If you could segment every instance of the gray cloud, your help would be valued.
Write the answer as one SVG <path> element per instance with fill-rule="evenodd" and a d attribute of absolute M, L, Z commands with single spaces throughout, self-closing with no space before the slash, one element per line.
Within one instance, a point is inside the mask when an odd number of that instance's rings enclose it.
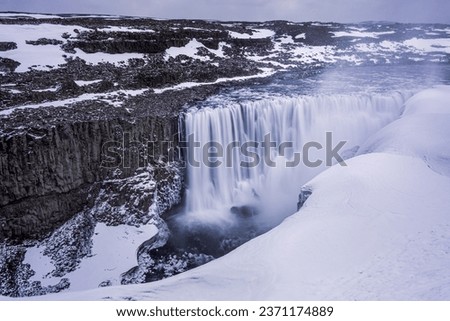
<path fill-rule="evenodd" d="M 73 0 L 69 1 L 61 0 L 2 0 L 0 11 L 15 11 L 61 13 L 96 13 L 145 16 L 164 18 L 172 18 L 232 20 L 250 20 L 257 21 L 274 20 L 309 21 L 313 20 L 322 21 L 351 22 L 374 20 L 384 20 L 402 22 L 437 22 L 450 23 L 450 1 L 446 0 L 318 0 L 95 0 Z"/>

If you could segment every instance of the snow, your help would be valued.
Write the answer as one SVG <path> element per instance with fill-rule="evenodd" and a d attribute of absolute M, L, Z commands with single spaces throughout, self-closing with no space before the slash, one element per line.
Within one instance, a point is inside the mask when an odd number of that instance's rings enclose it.
<path fill-rule="evenodd" d="M 7 91 L 13 94 L 21 94 L 22 92 L 22 91 L 15 89 L 10 89 L 6 88 Z"/>
<path fill-rule="evenodd" d="M 33 246 L 35 247 L 28 248 L 26 252 L 23 264 L 30 264 L 32 267 L 35 273 L 30 279 L 30 282 L 37 281 L 41 281 L 42 286 L 53 285 L 58 282 L 55 282 L 46 276 L 55 268 L 50 257 L 43 255 L 42 252 L 46 249 L 38 246 Z"/>
<path fill-rule="evenodd" d="M 58 87 L 52 87 L 44 89 L 38 89 L 32 91 L 36 92 L 55 92 L 60 88 Z"/>
<path fill-rule="evenodd" d="M 293 57 L 289 60 L 293 61 L 310 64 L 320 62 L 331 62 L 335 61 L 335 48 L 332 46 L 301 46 L 295 48 L 289 51 Z"/>
<path fill-rule="evenodd" d="M 140 95 L 149 90 L 147 89 L 139 89 L 137 90 L 120 90 L 112 92 L 107 93 L 103 93 L 91 94 L 93 93 L 83 94 L 74 98 L 70 98 L 62 100 L 45 102 L 45 103 L 26 105 L 14 107 L 8 109 L 0 110 L 0 116 L 6 116 L 11 115 L 14 111 L 19 110 L 34 109 L 38 108 L 53 107 L 63 107 L 72 104 L 84 101 L 91 100 L 100 100 L 112 104 L 117 107 L 121 107 L 122 103 L 121 101 L 117 101 L 118 97 L 123 95 L 130 96 L 135 96 Z"/>
<path fill-rule="evenodd" d="M 127 27 L 117 26 L 110 26 L 106 28 L 100 28 L 97 30 L 104 32 L 124 32 L 143 33 L 154 33 L 155 31 L 151 29 L 139 29 Z"/>
<path fill-rule="evenodd" d="M 418 50 L 425 52 L 444 52 L 448 54 L 450 54 L 450 38 L 443 38 L 427 39 L 413 38 L 405 41 L 404 40 L 404 44 L 408 46 L 413 47 Z"/>
<path fill-rule="evenodd" d="M 80 80 L 75 80 L 75 83 L 79 86 L 85 86 L 101 82 L 102 80 L 103 79 L 99 79 L 97 80 L 92 80 L 88 81 Z"/>
<path fill-rule="evenodd" d="M 230 35 L 232 38 L 243 39 L 260 39 L 264 38 L 273 37 L 275 34 L 275 32 L 271 30 L 267 29 L 252 29 L 253 34 L 252 35 L 245 33 L 240 33 L 232 31 L 228 31 Z"/>
<path fill-rule="evenodd" d="M 450 87 L 446 86 L 422 92 L 406 102 L 404 116 L 377 133 L 364 144 L 358 156 L 347 161 L 347 166 L 336 165 L 323 172 L 305 185 L 312 190 L 312 194 L 301 209 L 270 231 L 252 240 L 225 256 L 188 272 L 155 283 L 92 290 L 64 295 L 49 296 L 45 299 L 90 300 L 107 297 L 118 300 L 127 297 L 139 300 L 382 300 L 450 300 L 450 275 L 447 270 L 450 265 L 450 197 L 450 167 L 448 147 L 450 132 Z M 435 164 L 442 166 L 437 170 Z"/>
<path fill-rule="evenodd" d="M 80 49 L 75 49 L 76 53 L 74 56 L 78 57 L 86 61 L 86 63 L 94 64 L 105 63 L 110 63 L 118 65 L 119 64 L 126 63 L 130 59 L 143 59 L 145 55 L 138 53 L 131 53 L 111 54 L 102 52 L 90 53 L 86 53 Z"/>
<path fill-rule="evenodd" d="M 341 55 L 338 57 L 336 57 L 340 60 L 347 61 L 355 64 L 356 65 L 363 63 L 361 62 L 363 61 L 356 56 L 354 55 Z"/>
<path fill-rule="evenodd" d="M 177 85 L 160 89 L 154 89 L 154 93 L 159 94 L 171 90 L 180 90 L 199 86 L 215 84 L 227 82 L 232 81 L 240 81 L 258 78 L 262 78 L 271 76 L 276 72 L 269 68 L 260 68 L 264 71 L 259 74 L 249 76 L 245 76 L 226 78 L 219 78 L 212 82 L 189 82 L 181 83 Z M 0 114 L 1 116 L 1 111 Z"/>
<path fill-rule="evenodd" d="M 197 54 L 199 48 L 203 48 L 204 47 L 206 48 L 203 44 L 199 42 L 194 38 L 191 41 L 183 47 L 172 47 L 166 50 L 166 61 L 170 58 L 175 58 L 180 55 L 184 55 L 188 56 L 192 58 L 198 59 L 202 61 L 206 61 L 210 60 L 210 58 L 205 56 L 201 56 Z"/>
<path fill-rule="evenodd" d="M 120 275 L 137 265 L 137 260 L 136 251 L 141 244 L 148 240 L 156 234 L 158 230 L 155 225 L 148 225 L 137 227 L 124 225 L 116 226 L 108 226 L 103 223 L 98 223 L 95 229 L 91 254 L 87 258 L 83 259 L 78 269 L 65 275 L 64 278 L 68 278 L 71 284 L 69 291 L 76 291 L 97 288 L 101 282 L 109 280 L 112 285 L 120 285 Z M 40 252 L 40 248 L 35 247 L 27 250 L 25 262 L 31 264 L 36 273 L 30 281 L 41 281 L 46 285 L 58 283 L 59 278 L 46 277 L 54 268 L 51 260 Z"/>
<path fill-rule="evenodd" d="M 225 42 L 220 42 L 219 44 L 219 48 L 216 50 L 208 48 L 207 49 L 218 57 L 223 58 L 225 58 L 224 48 L 230 46 Z"/>
<path fill-rule="evenodd" d="M 277 42 L 281 43 L 282 44 L 295 44 L 294 40 L 293 40 L 292 36 L 286 35 L 282 37 L 278 39 L 277 38 Z"/>
<path fill-rule="evenodd" d="M 211 53 L 221 58 L 225 58 L 224 48 L 228 46 L 226 42 L 219 42 L 219 48 L 215 50 L 208 48 L 194 38 L 187 44 L 183 47 L 172 47 L 166 50 L 166 54 L 165 56 L 166 62 L 170 58 L 175 58 L 180 55 L 185 55 L 189 57 L 203 61 L 208 61 L 211 59 L 206 56 L 202 56 L 198 55 L 198 49 L 203 48 L 207 50 Z"/>
<path fill-rule="evenodd" d="M 384 151 L 411 156 L 421 159 L 427 164 L 429 168 L 440 174 L 450 176 L 450 138 L 449 134 L 450 114 L 450 87 L 446 86 L 443 86 L 423 91 L 411 98 L 405 105 L 405 110 L 401 119 L 387 126 L 381 130 L 364 144 L 361 148 L 361 153 Z"/>
<path fill-rule="evenodd" d="M 381 49 L 383 50 L 385 49 L 391 51 L 398 51 L 402 49 L 402 44 L 398 42 L 383 40 L 385 41 L 380 42 Z"/>
<path fill-rule="evenodd" d="M 86 53 L 79 49 L 75 49 L 76 54 L 69 54 L 63 51 L 59 45 L 36 45 L 26 44 L 26 40 L 36 40 L 40 38 L 56 39 L 65 42 L 67 40 L 61 37 L 63 33 L 68 33 L 72 37 L 77 36 L 73 29 L 78 29 L 80 32 L 92 30 L 76 25 L 58 25 L 57 28 L 52 24 L 22 25 L 16 25 L 0 24 L 1 41 L 9 41 L 17 43 L 17 49 L 7 51 L 1 54 L 3 57 L 15 60 L 21 63 L 16 70 L 16 72 L 26 72 L 31 68 L 41 70 L 45 70 L 66 63 L 66 57 L 79 57 L 88 63 L 95 64 L 103 62 L 109 62 L 115 64 L 126 62 L 132 58 L 144 58 L 144 54 L 134 53 L 111 54 L 98 52 L 99 53 Z"/>
<path fill-rule="evenodd" d="M 297 35 L 296 34 L 295 39 L 306 39 L 306 34 L 304 33 L 302 33 Z"/>
<path fill-rule="evenodd" d="M 66 32 L 74 36 L 74 29 L 81 31 L 90 30 L 83 27 L 74 25 L 59 25 L 55 29 L 55 25 L 49 24 L 25 25 L 16 25 L 0 24 L 1 41 L 8 41 L 17 43 L 17 49 L 7 51 L 1 54 L 3 57 L 15 60 L 21 63 L 15 72 L 27 72 L 31 66 L 37 66 L 36 69 L 49 69 L 45 66 L 55 66 L 65 63 L 64 53 L 58 45 L 32 45 L 26 44 L 26 40 L 36 40 L 40 38 L 44 38 L 55 39 L 63 41 L 62 34 Z"/>
<path fill-rule="evenodd" d="M 382 35 L 394 34 L 395 32 L 394 31 L 378 32 L 372 32 L 353 30 L 349 30 L 351 31 L 342 31 L 332 32 L 334 38 L 335 37 L 346 37 L 367 38 L 377 38 Z"/>

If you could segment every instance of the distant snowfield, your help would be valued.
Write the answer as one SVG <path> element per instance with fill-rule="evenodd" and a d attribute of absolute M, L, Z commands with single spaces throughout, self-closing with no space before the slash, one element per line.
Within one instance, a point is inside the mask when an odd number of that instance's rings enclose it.
<path fill-rule="evenodd" d="M 36 69 L 47 69 L 47 66 L 57 66 L 65 63 L 64 54 L 59 45 L 34 45 L 26 44 L 26 40 L 36 40 L 40 38 L 56 39 L 62 41 L 62 34 L 66 32 L 71 36 L 75 36 L 74 29 L 83 30 L 89 30 L 80 26 L 72 26 L 58 25 L 57 29 L 54 24 L 20 25 L 12 25 L 0 24 L 0 37 L 1 41 L 15 42 L 17 45 L 17 49 L 0 53 L 2 57 L 12 59 L 21 63 L 15 72 L 25 72 L 29 70 L 29 67 L 36 66 Z"/>
<path fill-rule="evenodd" d="M 100 31 L 107 32 L 124 32 L 143 33 L 154 33 L 155 31 L 151 29 L 139 29 L 126 27 L 118 26 L 110 26 L 106 28 L 101 28 L 97 29 Z"/>
<path fill-rule="evenodd" d="M 229 37 L 220 43 L 218 50 L 210 49 L 194 38 L 185 46 L 168 48 L 165 53 L 166 60 L 183 55 L 208 63 L 217 64 L 216 58 L 225 59 L 230 58 L 225 53 L 224 48 L 233 46 L 233 40 L 240 39 L 269 39 L 273 44 L 273 50 L 266 53 L 249 53 L 246 58 L 257 62 L 271 64 L 276 67 L 287 69 L 298 67 L 298 65 L 320 65 L 332 63 L 339 63 L 359 65 L 365 62 L 376 63 L 392 63 L 406 55 L 410 61 L 420 61 L 428 59 L 432 62 L 446 62 L 445 54 L 450 54 L 450 28 L 435 28 L 431 26 L 413 27 L 407 30 L 413 35 L 410 39 L 403 38 L 403 33 L 396 34 L 399 30 L 371 31 L 369 27 L 347 27 L 343 30 L 329 31 L 330 35 L 338 41 L 342 41 L 348 45 L 344 48 L 332 45 L 305 46 L 302 40 L 306 38 L 306 33 L 300 33 L 296 35 L 278 34 L 262 25 L 255 25 L 246 28 L 246 32 L 239 32 L 227 30 Z M 26 44 L 27 40 L 36 40 L 40 38 L 54 39 L 65 42 L 76 39 L 79 32 L 95 30 L 75 25 L 51 24 L 0 24 L 0 42 L 17 42 L 17 49 L 1 52 L 0 56 L 21 62 L 15 72 L 26 72 L 31 69 L 40 70 L 49 70 L 65 63 L 67 59 L 78 57 L 93 65 L 107 62 L 118 65 L 127 64 L 129 59 L 137 58 L 146 59 L 143 53 L 130 53 L 110 54 L 101 52 L 87 53 L 76 47 L 76 54 L 64 52 L 60 45 L 36 45 Z M 137 25 L 133 27 L 117 26 L 104 26 L 98 30 L 105 32 L 131 32 L 135 33 L 152 34 L 158 31 Z M 8 18 L 12 20 L 21 16 L 31 17 L 36 19 L 53 18 L 64 20 L 64 17 L 48 15 L 30 14 L 11 14 L 1 13 L 0 18 Z M 312 26 L 325 26 L 333 29 L 332 24 L 313 23 Z M 99 16 L 93 17 L 117 20 L 118 16 Z M 199 54 L 198 49 L 211 53 L 211 57 Z M 200 29 L 198 28 L 177 26 L 171 29 Z M 221 24 L 226 27 L 235 27 L 239 24 Z M 65 40 L 62 36 L 65 32 L 71 37 Z M 394 40 L 396 36 L 400 36 L 399 40 Z M 356 52 L 360 57 L 353 57 Z M 121 19 L 131 19 L 129 16 Z"/>
<path fill-rule="evenodd" d="M 426 52 L 444 52 L 450 54 L 450 38 L 442 38 L 428 39 L 424 39 L 412 38 L 412 39 L 404 41 L 405 45 L 413 47 L 421 51 Z"/>
<path fill-rule="evenodd" d="M 253 32 L 251 35 L 246 33 L 240 33 L 232 31 L 229 31 L 229 33 L 232 38 L 243 39 L 259 39 L 273 37 L 275 34 L 275 32 L 271 30 L 267 29 L 253 29 L 252 32 Z"/>
<path fill-rule="evenodd" d="M 367 38 L 377 38 L 381 35 L 395 34 L 395 32 L 393 31 L 379 32 L 371 32 L 360 30 L 351 30 L 349 31 L 343 31 L 333 32 L 335 38 L 336 37 L 346 37 Z"/>
<path fill-rule="evenodd" d="M 0 24 L 0 41 L 15 42 L 17 45 L 17 49 L 1 52 L 1 56 L 7 58 L 17 61 L 21 63 L 16 70 L 16 72 L 26 72 L 31 68 L 39 70 L 47 70 L 52 67 L 53 68 L 59 65 L 66 63 L 66 57 L 78 57 L 86 61 L 87 63 L 96 64 L 103 62 L 107 62 L 115 64 L 127 62 L 130 58 L 143 58 L 144 54 L 134 53 L 113 54 L 103 53 L 86 53 L 80 49 L 76 49 L 76 54 L 70 54 L 63 51 L 59 45 L 35 45 L 27 44 L 26 41 L 34 41 L 43 38 L 59 40 L 65 42 L 66 40 L 61 36 L 66 32 L 72 37 L 76 37 L 75 28 L 79 31 L 87 31 L 92 30 L 76 25 L 58 25 L 48 24 L 26 25 L 14 25 Z"/>
<path fill-rule="evenodd" d="M 348 167 L 337 165 L 328 169 L 307 184 L 313 192 L 303 208 L 268 233 L 250 241 L 229 254 L 194 270 L 155 283 L 97 289 L 88 291 L 46 296 L 50 300 L 74 300 L 121 299 L 128 297 L 138 300 L 450 300 L 450 200 L 450 104 L 450 86 L 441 86 L 417 94 L 406 103 L 404 115 L 374 135 L 362 146 L 358 156 L 347 161 Z"/>

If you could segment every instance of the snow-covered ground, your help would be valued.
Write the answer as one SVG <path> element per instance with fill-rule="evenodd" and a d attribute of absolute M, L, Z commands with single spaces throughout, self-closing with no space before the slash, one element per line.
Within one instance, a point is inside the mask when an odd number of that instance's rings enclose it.
<path fill-rule="evenodd" d="M 165 55 L 166 59 L 174 58 L 182 54 L 204 62 L 212 60 L 207 56 L 198 54 L 198 49 L 206 50 L 218 58 L 231 58 L 224 54 L 224 47 L 232 47 L 235 40 L 270 40 L 273 44 L 273 50 L 267 51 L 265 55 L 256 56 L 255 53 L 245 53 L 247 59 L 272 64 L 281 68 L 290 68 L 305 64 L 354 63 L 358 65 L 363 62 L 380 63 L 392 63 L 402 57 L 414 61 L 429 60 L 435 62 L 447 60 L 441 55 L 450 53 L 449 28 L 426 25 L 420 27 L 402 26 L 398 29 L 388 27 L 380 30 L 372 24 L 358 27 L 350 26 L 337 26 L 313 23 L 310 27 L 324 27 L 329 28 L 327 35 L 335 40 L 313 46 L 302 43 L 307 39 L 307 33 L 300 33 L 296 35 L 282 34 L 271 29 L 270 25 L 260 24 L 245 27 L 245 32 L 226 30 L 228 38 L 221 42 L 217 50 L 209 48 L 194 38 L 185 46 L 167 48 Z M 159 31 L 151 29 L 147 26 L 104 26 L 99 28 L 65 24 L 17 24 L 8 22 L 23 16 L 39 19 L 58 18 L 63 21 L 63 17 L 47 15 L 15 14 L 1 13 L 0 17 L 7 23 L 0 24 L 0 42 L 16 42 L 18 48 L 2 52 L 0 56 L 21 62 L 15 72 L 25 72 L 31 69 L 49 70 L 65 63 L 67 59 L 78 57 L 93 65 L 105 62 L 124 65 L 132 58 L 146 59 L 145 54 L 134 52 L 110 54 L 102 52 L 87 53 L 80 49 L 75 49 L 75 53 L 64 51 L 60 45 L 34 45 L 26 42 L 44 38 L 57 40 L 65 44 L 78 38 L 80 33 L 97 31 L 123 33 L 141 33 L 145 36 L 157 34 Z M 213 31 L 210 29 L 177 26 L 174 30 L 190 30 Z M 234 28 L 240 24 L 221 24 L 222 27 Z M 300 23 L 290 23 L 291 26 L 304 26 Z M 358 59 L 351 56 L 356 52 L 360 53 Z M 336 42 L 346 44 L 336 46 Z M 410 38 L 404 35 L 411 34 Z"/>
<path fill-rule="evenodd" d="M 169 90 L 179 90 L 183 89 L 196 87 L 204 85 L 208 85 L 222 83 L 232 81 L 240 81 L 258 78 L 262 78 L 270 76 L 276 73 L 272 69 L 268 68 L 264 68 L 263 72 L 259 74 L 249 76 L 245 76 L 225 78 L 219 78 L 212 82 L 191 82 L 181 83 L 177 85 L 170 87 L 159 89 L 154 89 L 155 94 L 159 94 Z"/>
<path fill-rule="evenodd" d="M 2 110 L 0 110 L 0 117 L 6 117 L 12 114 L 14 111 L 50 107 L 62 107 L 70 105 L 79 102 L 91 100 L 99 101 L 103 101 L 111 104 L 117 107 L 122 105 L 122 101 L 117 98 L 124 95 L 131 97 L 143 94 L 145 92 L 149 90 L 145 89 L 139 89 L 137 90 L 120 90 L 112 92 L 95 94 L 83 94 L 78 97 L 55 101 L 45 102 L 45 103 L 25 105 Z"/>
<path fill-rule="evenodd" d="M 187 44 L 183 47 L 172 47 L 166 50 L 166 61 L 170 58 L 175 58 L 180 55 L 184 55 L 192 58 L 201 60 L 202 61 L 207 61 L 211 59 L 207 56 L 202 56 L 198 55 L 198 49 L 203 48 L 210 52 L 219 57 L 224 57 L 223 48 L 225 44 L 223 41 L 219 45 L 219 49 L 215 50 L 207 48 L 201 43 L 194 38 Z"/>
<path fill-rule="evenodd" d="M 446 300 L 450 299 L 450 198 L 450 149 L 450 86 L 441 86 L 417 94 L 406 103 L 403 116 L 375 134 L 361 148 L 358 156 L 347 161 L 347 166 L 334 165 L 305 185 L 312 189 L 312 194 L 302 208 L 268 233 L 250 241 L 229 254 L 206 265 L 171 278 L 149 284 L 105 288 L 68 294 L 51 295 L 45 298 L 70 300 L 111 298 L 118 299 L 129 297 L 140 300 Z"/>
<path fill-rule="evenodd" d="M 121 274 L 137 265 L 137 260 L 136 249 L 143 243 L 156 234 L 158 230 L 155 225 L 150 224 L 137 227 L 124 225 L 116 226 L 108 226 L 103 223 L 98 223 L 95 228 L 91 253 L 88 257 L 84 259 L 76 270 L 65 275 L 64 278 L 70 279 L 70 290 L 73 291 L 90 289 L 98 287 L 103 282 L 108 282 L 112 285 L 120 285 L 121 278 Z M 27 250 L 24 263 L 28 263 L 36 269 L 31 281 L 41 281 L 43 286 L 51 285 L 56 283 L 62 278 L 52 277 L 51 274 L 55 267 L 49 257 L 42 254 L 43 249 L 39 247 L 34 247 Z"/>

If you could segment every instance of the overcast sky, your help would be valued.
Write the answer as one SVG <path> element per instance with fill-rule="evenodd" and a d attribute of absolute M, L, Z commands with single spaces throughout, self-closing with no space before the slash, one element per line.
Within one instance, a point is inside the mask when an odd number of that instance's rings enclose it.
<path fill-rule="evenodd" d="M 268 20 L 317 21 L 354 22 L 373 20 L 383 20 L 401 22 L 437 22 L 450 23 L 450 0 L 444 0 L 69 0 L 0 0 L 0 11 L 18 11 L 48 13 L 77 13 L 134 15 L 161 18 L 192 18 L 226 20 L 241 20 L 264 21 Z"/>

